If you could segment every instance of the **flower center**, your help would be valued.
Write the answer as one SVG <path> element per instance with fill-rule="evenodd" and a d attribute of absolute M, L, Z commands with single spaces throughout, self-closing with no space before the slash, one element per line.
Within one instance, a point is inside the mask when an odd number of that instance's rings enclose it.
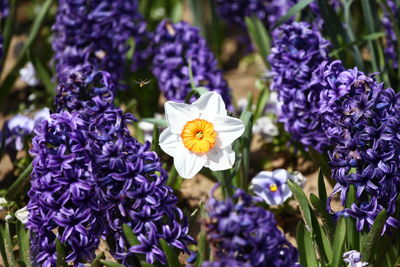
<path fill-rule="evenodd" d="M 269 188 L 271 192 L 275 192 L 279 189 L 278 188 L 276 184 L 271 184 L 270 183 Z"/>
<path fill-rule="evenodd" d="M 182 131 L 181 136 L 184 146 L 189 150 L 196 153 L 205 153 L 214 147 L 215 143 L 215 139 L 217 134 L 214 129 L 213 124 L 203 119 L 196 119 L 186 123 Z"/>

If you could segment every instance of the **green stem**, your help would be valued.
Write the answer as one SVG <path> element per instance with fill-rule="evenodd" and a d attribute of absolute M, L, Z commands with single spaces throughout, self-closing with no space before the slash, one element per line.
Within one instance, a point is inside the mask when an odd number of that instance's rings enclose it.
<path fill-rule="evenodd" d="M 25 181 L 27 177 L 28 178 L 33 168 L 32 165 L 32 163 L 30 163 L 20 175 L 17 179 L 9 188 L 7 193 L 6 194 L 6 199 L 9 199 L 16 196 L 17 194 L 14 193 L 18 192 L 21 188 L 21 183 L 22 185 Z"/>

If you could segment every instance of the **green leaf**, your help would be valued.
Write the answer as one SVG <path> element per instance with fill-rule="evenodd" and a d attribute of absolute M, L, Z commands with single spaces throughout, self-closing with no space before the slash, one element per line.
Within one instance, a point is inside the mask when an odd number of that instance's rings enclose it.
<path fill-rule="evenodd" d="M 5 267 L 9 267 L 9 265 L 7 257 L 5 242 L 5 231 L 4 227 L 0 224 L 0 251 L 3 263 Z"/>
<path fill-rule="evenodd" d="M 359 251 L 359 242 L 360 244 L 359 237 L 359 233 L 356 228 L 356 221 L 354 218 L 350 217 L 346 219 L 347 227 L 347 242 L 348 246 L 355 250 Z M 356 203 L 357 199 L 356 198 L 356 191 L 354 185 L 350 185 L 348 193 L 347 192 L 346 208 L 351 208 L 351 204 Z"/>
<path fill-rule="evenodd" d="M 272 30 L 276 29 L 277 28 L 285 23 L 292 17 L 299 12 L 305 8 L 312 2 L 315 0 L 304 0 L 299 2 L 291 8 L 288 11 L 285 15 L 280 18 L 272 28 Z"/>
<path fill-rule="evenodd" d="M 56 249 L 57 259 L 56 266 L 59 267 L 67 267 L 68 265 L 65 259 L 66 258 L 66 254 L 65 251 L 64 246 L 59 239 L 56 239 Z"/>
<path fill-rule="evenodd" d="M 346 234 L 346 219 L 343 217 L 341 217 L 336 227 L 333 245 L 333 257 L 331 261 L 332 262 L 331 266 L 334 267 L 338 267 L 342 265 L 343 263 L 343 255 L 345 246 Z"/>
<path fill-rule="evenodd" d="M 241 142 L 243 146 L 242 151 L 242 176 L 240 176 L 240 179 L 237 186 L 245 190 L 246 190 L 248 186 L 248 171 L 250 167 L 250 147 L 252 138 L 252 134 L 253 116 L 252 112 L 248 111 L 244 110 L 246 111 L 243 111 L 240 118 L 243 122 L 245 127 L 245 130 L 243 134 L 240 138 L 240 142 Z"/>
<path fill-rule="evenodd" d="M 40 29 L 49 10 L 53 1 L 54 0 L 46 0 L 41 9 L 40 13 L 35 19 L 33 23 L 32 27 L 29 32 L 29 35 L 21 50 L 16 63 L 10 72 L 3 81 L 0 92 L 0 104 L 4 102 L 10 91 L 14 83 L 18 76 L 19 69 L 23 67 L 27 60 L 27 55 L 29 51 L 40 31 Z"/>
<path fill-rule="evenodd" d="M 183 10 L 183 2 L 181 0 L 177 0 L 172 7 L 170 13 L 170 17 L 173 22 L 176 23 L 182 20 Z"/>
<path fill-rule="evenodd" d="M 257 49 L 262 58 L 265 65 L 269 67 L 269 61 L 268 63 L 267 56 L 269 55 L 271 47 L 271 42 L 269 37 L 268 32 L 265 27 L 261 20 L 257 17 L 255 16 L 251 16 L 253 17 L 245 17 L 245 20 L 248 31 L 253 43 Z"/>
<path fill-rule="evenodd" d="M 123 224 L 123 231 L 125 236 L 127 240 L 130 245 L 131 246 L 135 246 L 140 244 L 140 242 L 137 238 L 135 234 L 133 232 L 131 228 L 127 224 Z"/>
<path fill-rule="evenodd" d="M 377 249 L 376 245 L 381 236 L 383 228 L 385 224 L 387 216 L 387 212 L 384 208 L 378 215 L 375 219 L 375 220 L 367 236 L 362 245 L 361 250 L 360 252 L 362 257 L 362 261 L 371 263 L 370 261 L 372 258 L 373 252 Z"/>
<path fill-rule="evenodd" d="M 14 255 L 12 239 L 10 232 L 10 227 L 8 222 L 6 221 L 4 230 L 3 235 L 4 235 L 5 247 L 6 254 L 7 260 L 11 267 L 12 266 L 17 266 L 17 264 Z"/>
<path fill-rule="evenodd" d="M 7 200 L 8 199 L 15 199 L 20 195 L 18 194 L 22 188 L 22 184 L 26 183 L 28 181 L 30 173 L 31 173 L 32 169 L 32 163 L 30 163 L 9 188 L 5 196 Z"/>
<path fill-rule="evenodd" d="M 327 193 L 322 168 L 320 168 L 318 176 L 318 192 L 319 198 L 322 203 L 327 203 Z"/>
<path fill-rule="evenodd" d="M 303 222 L 301 221 L 300 221 L 297 227 L 296 234 L 296 238 L 298 247 L 299 257 L 300 264 L 305 267 L 313 267 L 318 266 L 318 264 L 310 232 L 308 232 Z"/>
<path fill-rule="evenodd" d="M 115 262 L 106 261 L 104 260 L 100 260 L 100 263 L 108 267 L 124 267 L 126 266 Z"/>
<path fill-rule="evenodd" d="M 3 38 L 3 56 L 0 60 L 0 70 L 4 68 L 1 67 L 4 66 L 4 63 L 7 57 L 9 47 L 12 37 L 14 31 L 16 14 L 17 12 L 17 0 L 11 0 L 9 3 L 9 14 L 6 20 L 5 26 L 1 34 L 2 34 Z"/>
<path fill-rule="evenodd" d="M 178 257 L 175 252 L 164 239 L 160 239 L 160 243 L 163 250 L 166 256 L 167 260 L 167 266 L 170 267 L 179 267 L 180 265 L 178 258 Z"/>
<path fill-rule="evenodd" d="M 260 93 L 257 100 L 256 107 L 254 114 L 254 121 L 261 117 L 264 111 L 269 98 L 269 91 L 265 83 L 260 83 L 262 81 L 258 80 L 259 84 L 257 85 L 260 85 L 256 87 L 260 88 Z M 251 106 L 251 102 L 250 101 L 248 105 Z"/>
<path fill-rule="evenodd" d="M 159 138 L 159 130 L 157 126 L 157 125 L 154 124 L 153 127 L 153 132 L 152 139 L 151 150 L 157 153 L 158 154 L 160 153 Z"/>
<path fill-rule="evenodd" d="M 25 229 L 24 225 L 18 220 L 16 225 L 19 245 L 19 256 L 20 260 L 24 262 L 25 266 L 29 267 L 31 266 L 30 255 L 29 236 L 29 231 Z"/>
<path fill-rule="evenodd" d="M 335 227 L 333 220 L 329 214 L 326 207 L 326 202 L 322 202 L 318 197 L 311 193 L 310 197 L 310 201 L 317 214 L 321 220 L 323 229 L 331 243 L 332 244 L 334 239 Z"/>
<path fill-rule="evenodd" d="M 313 161 L 322 169 L 323 174 L 331 185 L 334 185 L 334 183 L 331 178 L 331 170 L 326 157 L 310 147 L 308 152 Z"/>
<path fill-rule="evenodd" d="M 155 267 L 155 265 L 142 261 L 140 262 L 141 266 L 142 267 Z"/>
<path fill-rule="evenodd" d="M 90 267 L 99 267 L 101 266 L 101 262 L 100 261 L 105 258 L 104 252 L 102 252 L 98 254 L 91 264 Z"/>
<path fill-rule="evenodd" d="M 36 73 L 38 77 L 43 83 L 46 89 L 46 91 L 50 96 L 54 96 L 56 93 L 56 86 L 54 82 L 52 80 L 52 76 L 49 72 L 45 65 L 41 62 L 39 57 L 34 53 L 29 53 L 29 58 L 33 65 L 35 69 Z"/>
<path fill-rule="evenodd" d="M 310 209 L 309 202 L 303 190 L 295 183 L 294 183 L 290 180 L 288 180 L 287 183 L 289 187 L 296 199 L 299 204 L 300 212 L 301 212 L 306 229 L 311 233 L 313 232 L 312 229 L 311 213 Z"/>
<path fill-rule="evenodd" d="M 314 233 L 312 237 L 316 246 L 317 247 L 320 260 L 323 264 L 328 264 L 330 259 L 332 258 L 332 249 L 330 241 L 329 241 L 327 236 L 321 227 L 316 216 L 312 213 L 311 214 L 311 218 L 313 226 L 313 229 Z"/>
<path fill-rule="evenodd" d="M 151 123 L 156 125 L 161 128 L 167 128 L 168 126 L 166 120 L 162 119 L 150 118 L 142 118 L 141 121 L 143 121 Z"/>
<path fill-rule="evenodd" d="M 209 245 L 207 241 L 207 235 L 202 231 L 199 236 L 198 244 L 197 248 L 198 248 L 197 258 L 195 264 L 196 267 L 200 267 L 204 261 L 205 261 L 209 260 L 210 254 L 210 250 Z"/>

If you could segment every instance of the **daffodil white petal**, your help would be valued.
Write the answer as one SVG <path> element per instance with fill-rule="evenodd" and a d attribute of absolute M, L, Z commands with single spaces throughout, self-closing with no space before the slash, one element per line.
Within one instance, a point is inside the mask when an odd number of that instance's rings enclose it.
<path fill-rule="evenodd" d="M 192 152 L 187 149 L 182 145 L 184 144 L 179 144 L 176 153 L 174 157 L 174 164 L 177 171 L 179 175 L 183 178 L 191 178 L 197 174 L 207 162 L 207 156 L 205 155 L 200 155 Z"/>
<path fill-rule="evenodd" d="M 231 147 L 229 147 L 222 149 L 216 147 L 214 148 L 208 152 L 207 156 L 208 160 L 205 166 L 209 168 L 214 171 L 216 171 L 230 169 L 233 165 L 235 161 L 235 154 Z"/>
<path fill-rule="evenodd" d="M 193 101 L 192 106 L 196 107 L 200 110 L 201 114 L 200 113 L 200 118 L 203 119 L 210 121 L 217 115 L 223 116 L 227 116 L 227 112 L 225 107 L 225 103 L 220 95 L 212 92 L 207 92 L 203 94 L 202 94 L 200 98 L 194 102 Z"/>
<path fill-rule="evenodd" d="M 181 133 L 184 126 L 187 122 L 195 119 L 199 117 L 199 112 L 198 108 L 187 104 L 169 101 L 164 104 L 166 120 L 169 128 L 172 133 L 179 134 Z"/>
<path fill-rule="evenodd" d="M 160 134 L 159 139 L 159 144 L 163 151 L 172 157 L 175 157 L 179 140 L 179 136 L 178 134 L 174 134 L 169 130 L 171 129 L 167 128 Z"/>
<path fill-rule="evenodd" d="M 223 148 L 228 146 L 232 144 L 233 141 L 240 137 L 243 133 L 245 129 L 243 122 L 239 119 L 227 116 L 216 116 L 213 122 L 214 129 L 217 133 L 217 144 L 216 144 L 219 148 Z"/>

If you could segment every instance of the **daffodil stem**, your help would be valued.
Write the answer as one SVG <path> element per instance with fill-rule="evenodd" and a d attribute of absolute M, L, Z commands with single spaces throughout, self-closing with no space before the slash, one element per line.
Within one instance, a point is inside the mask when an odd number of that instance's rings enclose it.
<path fill-rule="evenodd" d="M 227 171 L 223 171 L 221 172 L 217 172 L 216 175 L 218 181 L 221 186 L 222 190 L 223 197 L 225 198 L 232 197 L 234 192 L 232 184 L 230 178 L 229 172 Z"/>

